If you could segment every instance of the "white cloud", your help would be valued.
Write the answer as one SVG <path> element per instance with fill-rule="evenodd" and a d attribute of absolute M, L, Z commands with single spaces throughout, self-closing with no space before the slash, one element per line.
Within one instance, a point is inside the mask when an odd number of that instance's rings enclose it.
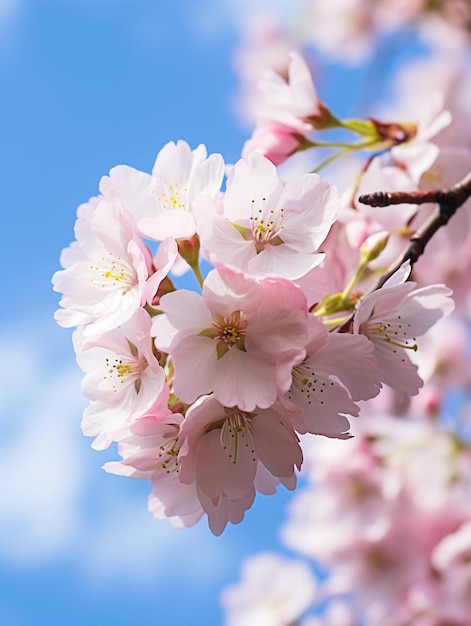
<path fill-rule="evenodd" d="M 283 21 L 288 20 L 299 11 L 300 7 L 304 4 L 304 0 L 292 0 L 288 2 L 284 0 L 226 0 L 222 2 L 218 0 L 198 0 L 187 13 L 188 29 L 193 32 L 203 41 L 223 40 L 229 32 L 240 30 L 252 16 L 265 13 L 273 14 Z"/>
<path fill-rule="evenodd" d="M 17 19 L 23 9 L 23 5 L 22 0 L 0 0 L 0 24 L 10 24 Z"/>
<path fill-rule="evenodd" d="M 29 336 L 19 340 L 19 334 L 10 328 L 0 340 L 0 377 L 2 384 L 0 423 L 1 440 L 0 449 L 0 474 L 4 486 L 0 500 L 0 550 L 8 560 L 33 561 L 57 554 L 69 543 L 76 529 L 78 498 L 83 480 L 76 440 L 79 436 L 78 421 L 84 402 L 80 395 L 80 376 L 73 364 L 51 371 L 45 344 L 34 346 L 36 340 Z"/>
<path fill-rule="evenodd" d="M 0 0 L 0 54 L 4 54 L 7 53 L 13 49 L 17 39 L 19 27 L 24 14 L 25 9 L 24 0 Z"/>

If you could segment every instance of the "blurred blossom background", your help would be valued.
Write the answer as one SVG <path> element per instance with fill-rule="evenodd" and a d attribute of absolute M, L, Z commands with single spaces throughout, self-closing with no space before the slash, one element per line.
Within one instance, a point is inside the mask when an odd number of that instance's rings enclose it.
<path fill-rule="evenodd" d="M 427 3 L 386 0 L 372 4 L 358 0 L 328 1 L 278 0 L 0 0 L 1 160 L 1 209 L 6 219 L 0 232 L 3 275 L 0 340 L 0 623 L 15 626 L 62 624 L 128 625 L 145 621 L 193 626 L 220 624 L 225 620 L 222 605 L 232 616 L 231 626 L 285 626 L 309 606 L 318 583 L 304 569 L 307 552 L 296 564 L 275 560 L 298 546 L 304 531 L 293 524 L 280 528 L 290 495 L 285 491 L 269 498 L 259 497 L 241 525 L 228 527 L 221 537 L 213 537 L 204 522 L 180 532 L 147 512 L 148 485 L 103 473 L 101 465 L 117 457 L 116 449 L 94 452 L 80 430 L 81 414 L 86 404 L 79 387 L 82 375 L 76 365 L 69 331 L 56 326 L 53 315 L 60 297 L 51 290 L 51 277 L 58 268 L 60 251 L 72 241 L 77 206 L 98 192 L 99 179 L 119 163 L 149 172 L 162 145 L 182 138 L 194 148 L 204 142 L 209 152 L 221 152 L 227 164 L 236 162 L 253 128 L 257 80 L 266 66 L 285 74 L 290 49 L 308 50 L 316 87 L 324 102 L 341 115 L 366 115 L 395 110 L 402 91 L 418 97 L 422 81 L 449 82 L 458 76 L 453 102 L 455 116 L 469 121 L 471 98 L 467 29 L 471 23 L 469 2 L 442 2 L 440 11 L 428 12 Z M 294 608 L 278 613 L 278 622 L 266 612 L 237 614 L 237 607 L 250 604 L 244 591 L 233 589 L 246 556 L 277 551 L 242 571 L 256 589 L 267 563 L 277 571 L 293 571 L 291 580 L 299 580 Z M 469 430 L 469 399 L 465 392 L 447 407 L 447 420 L 454 424 L 458 410 Z M 351 623 L 341 597 L 322 623 L 338 626 Z M 306 167 L 309 157 L 302 153 L 284 166 L 286 175 Z M 332 179 L 339 184 L 353 175 L 348 166 L 332 170 Z M 471 148 L 470 133 L 460 147 Z M 302 624 L 321 624 L 313 616 Z M 307 481 L 314 471 L 307 463 Z M 420 29 L 413 21 L 421 15 Z"/>

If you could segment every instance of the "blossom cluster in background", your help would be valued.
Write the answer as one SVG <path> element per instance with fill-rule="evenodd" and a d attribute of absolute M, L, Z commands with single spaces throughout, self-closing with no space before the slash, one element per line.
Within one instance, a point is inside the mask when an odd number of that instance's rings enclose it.
<path fill-rule="evenodd" d="M 471 490 L 470 421 L 471 353 L 468 334 L 471 306 L 469 271 L 471 258 L 470 205 L 469 199 L 445 227 L 436 233 L 413 268 L 412 277 L 421 286 L 440 281 L 453 289 L 455 312 L 427 333 L 413 357 L 425 384 L 418 395 L 410 396 L 415 376 L 405 368 L 393 369 L 404 385 L 390 379 L 379 395 L 361 405 L 361 416 L 351 423 L 354 437 L 348 441 L 302 436 L 303 482 L 295 494 L 280 529 L 280 546 L 285 554 L 259 553 L 242 564 L 240 581 L 221 592 L 227 626 L 262 624 L 266 626 L 384 626 L 468 626 L 471 613 Z M 449 187 L 464 178 L 471 170 L 471 68 L 469 64 L 469 38 L 471 30 L 471 4 L 460 0 L 434 3 L 342 0 L 327 3 L 310 0 L 294 22 L 287 24 L 257 20 L 247 32 L 236 58 L 241 83 L 242 118 L 256 126 L 244 149 L 268 154 L 288 176 L 300 168 L 315 169 L 327 162 L 328 179 L 336 182 L 341 193 L 338 219 L 326 241 L 335 240 L 336 265 L 328 269 L 340 292 L 352 273 L 351 263 L 366 240 L 388 234 L 388 245 L 370 265 L 372 272 L 380 271 L 398 255 L 405 242 L 423 225 L 433 206 L 404 204 L 373 208 L 358 202 L 359 195 L 372 192 L 419 191 Z M 364 148 L 331 146 L 321 154 L 322 130 L 328 125 L 342 129 L 337 120 L 326 117 L 319 89 L 306 88 L 306 66 L 322 85 L 325 59 L 353 72 L 366 67 L 351 98 L 367 121 L 378 125 L 384 144 L 365 157 Z M 266 69 L 255 82 L 251 73 L 262 53 Z M 361 308 L 381 313 L 375 303 L 371 309 L 362 300 L 355 317 L 354 327 L 361 323 Z M 285 105 L 266 97 L 283 89 Z M 380 305 L 381 289 L 373 294 Z M 303 52 L 306 65 L 299 61 Z"/>
<path fill-rule="evenodd" d="M 470 113 L 462 87 L 469 75 L 466 2 L 410 3 L 311 0 L 290 30 L 263 19 L 248 30 L 253 38 L 238 55 L 245 116 L 255 127 L 235 164 L 181 140 L 163 146 L 150 173 L 119 164 L 100 180 L 98 195 L 79 207 L 73 243 L 63 251 L 53 284 L 62 297 L 56 319 L 62 327 L 76 327 L 73 341 L 88 403 L 81 428 L 99 451 L 116 442 L 121 459 L 104 465 L 107 472 L 150 481 L 149 511 L 178 527 L 193 525 L 205 515 L 214 535 L 241 521 L 258 493 L 272 495 L 280 484 L 293 490 L 302 467 L 306 484 L 297 492 L 282 531 L 283 542 L 327 572 L 319 584 L 307 564 L 265 553 L 245 564 L 243 581 L 222 594 L 230 626 L 304 624 L 465 624 L 470 612 L 471 460 L 461 424 L 439 425 L 451 384 L 469 388 L 471 376 L 466 348 L 471 302 L 468 273 L 471 260 L 469 200 L 427 245 L 418 262 L 411 257 L 388 272 L 433 213 L 435 205 L 403 203 L 377 208 L 362 203 L 359 196 L 372 192 L 418 192 L 457 184 L 471 169 Z M 395 101 L 381 102 L 355 116 L 336 111 L 319 96 L 315 47 L 351 63 L 364 63 L 386 37 L 407 27 L 428 53 L 395 70 Z M 192 271 L 199 289 L 179 289 L 179 276 Z"/>

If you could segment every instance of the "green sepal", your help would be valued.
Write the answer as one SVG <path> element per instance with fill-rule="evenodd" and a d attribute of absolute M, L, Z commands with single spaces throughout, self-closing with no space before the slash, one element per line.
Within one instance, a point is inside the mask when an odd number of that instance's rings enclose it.
<path fill-rule="evenodd" d="M 147 304 L 143 307 L 151 317 L 155 317 L 155 316 L 163 314 L 163 311 L 160 310 L 155 308 L 148 304 Z"/>
<path fill-rule="evenodd" d="M 204 430 L 206 434 L 212 431 L 212 430 L 221 429 L 226 421 L 226 417 L 214 421 L 207 424 Z"/>
<path fill-rule="evenodd" d="M 354 308 L 354 303 L 342 293 L 332 294 L 334 295 L 327 294 L 312 312 L 316 316 L 322 317 L 332 315 L 336 313 Z"/>
<path fill-rule="evenodd" d="M 197 336 L 208 337 L 212 339 L 216 338 L 218 336 L 219 332 L 215 327 L 210 327 L 199 332 Z"/>
<path fill-rule="evenodd" d="M 252 231 L 249 227 L 244 227 L 236 223 L 232 222 L 230 222 L 233 227 L 240 233 L 243 238 L 243 239 L 248 241 L 252 240 Z"/>
<path fill-rule="evenodd" d="M 342 127 L 355 133 L 363 137 L 368 138 L 377 138 L 380 142 L 381 137 L 375 124 L 370 120 L 348 119 L 341 122 Z"/>
<path fill-rule="evenodd" d="M 229 352 L 230 348 L 226 343 L 222 342 L 218 342 L 216 350 L 217 352 L 217 359 L 219 360 Z"/>

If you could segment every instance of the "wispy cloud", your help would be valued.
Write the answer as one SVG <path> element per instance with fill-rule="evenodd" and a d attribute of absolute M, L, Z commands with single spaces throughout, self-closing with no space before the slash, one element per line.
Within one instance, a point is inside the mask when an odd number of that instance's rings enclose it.
<path fill-rule="evenodd" d="M 225 38 L 229 32 L 238 32 L 252 16 L 265 13 L 273 14 L 281 20 L 287 20 L 298 11 L 304 0 L 292 0 L 288 2 L 284 0 L 226 0 L 222 2 L 218 0 L 200 0 L 193 4 L 187 15 L 188 29 L 202 40 L 211 43 L 215 40 L 220 40 Z"/>
<path fill-rule="evenodd" d="M 20 24 L 25 12 L 25 7 L 24 0 L 0 0 L 0 54 L 4 55 L 10 52 L 14 47 L 16 43 L 19 31 Z"/>
<path fill-rule="evenodd" d="M 83 401 L 73 389 L 79 390 L 80 377 L 73 365 L 51 372 L 46 345 L 35 345 L 36 340 L 29 335 L 22 340 L 15 330 L 9 329 L 0 339 L 0 377 L 2 384 L 0 423 L 1 440 L 0 447 L 0 473 L 4 487 L 0 501 L 0 550 L 8 560 L 33 561 L 60 553 L 71 541 L 76 529 L 80 493 L 83 481 L 77 443 L 79 432 L 76 421 L 81 412 Z"/>
<path fill-rule="evenodd" d="M 22 0 L 0 0 L 0 24 L 10 24 L 19 17 L 24 7 Z"/>

